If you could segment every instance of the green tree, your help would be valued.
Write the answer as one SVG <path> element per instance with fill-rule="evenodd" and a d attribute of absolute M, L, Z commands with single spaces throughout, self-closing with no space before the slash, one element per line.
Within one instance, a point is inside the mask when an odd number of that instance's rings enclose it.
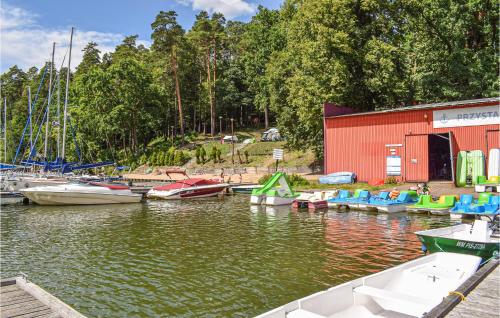
<path fill-rule="evenodd" d="M 84 73 L 88 71 L 91 67 L 99 66 L 101 62 L 100 55 L 101 51 L 97 48 L 98 44 L 94 42 L 89 42 L 82 51 L 83 53 L 82 61 L 80 63 L 77 68 L 76 74 Z"/>
<path fill-rule="evenodd" d="M 153 32 L 151 36 L 153 40 L 152 46 L 155 51 L 169 55 L 170 61 L 171 69 L 175 82 L 175 87 L 179 116 L 179 122 L 181 135 L 184 139 L 184 119 L 182 105 L 180 86 L 178 74 L 178 62 L 177 53 L 183 39 L 184 31 L 180 25 L 176 21 L 177 14 L 175 11 L 160 11 L 155 20 L 151 25 Z"/>

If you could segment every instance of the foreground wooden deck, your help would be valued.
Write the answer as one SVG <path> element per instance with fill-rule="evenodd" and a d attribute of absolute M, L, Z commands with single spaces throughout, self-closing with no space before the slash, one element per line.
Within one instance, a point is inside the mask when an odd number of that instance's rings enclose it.
<path fill-rule="evenodd" d="M 18 277 L 0 281 L 0 318 L 12 317 L 21 318 L 31 317 L 44 318 L 86 318 L 70 307 L 35 284 L 27 281 L 23 278 Z"/>
<path fill-rule="evenodd" d="M 427 318 L 439 318 L 443 317 L 452 318 L 496 318 L 500 317 L 500 275 L 499 260 L 492 260 L 481 268 L 471 277 L 466 281 L 455 291 L 445 298 L 441 304 L 436 307 L 430 312 L 423 317 Z M 461 295 L 465 296 L 464 300 Z"/>
<path fill-rule="evenodd" d="M 500 267 L 497 266 L 482 282 L 467 295 L 465 301 L 461 301 L 446 317 L 453 318 L 464 318 L 473 317 L 490 318 L 488 317 L 496 318 L 500 317 Z"/>

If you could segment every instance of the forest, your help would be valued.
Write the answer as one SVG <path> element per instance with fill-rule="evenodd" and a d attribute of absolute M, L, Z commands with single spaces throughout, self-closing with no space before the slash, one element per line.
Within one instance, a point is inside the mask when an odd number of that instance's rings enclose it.
<path fill-rule="evenodd" d="M 248 23 L 226 20 L 222 14 L 200 11 L 189 31 L 182 28 L 174 11 L 160 11 L 151 23 L 151 46 L 138 45 L 138 35 L 126 36 L 112 53 L 101 54 L 98 44 L 91 42 L 85 47 L 82 61 L 71 74 L 68 104 L 70 120 L 66 156 L 68 160 L 76 160 L 78 151 L 85 161 L 112 160 L 127 164 L 133 163 L 148 152 L 152 145 L 171 140 L 174 145 L 189 144 L 194 137 L 201 134 L 217 136 L 221 129 L 227 132 L 232 118 L 236 129 L 279 127 L 291 149 L 308 149 L 321 159 L 323 149 L 322 108 L 325 101 L 366 111 L 415 104 L 498 96 L 498 36 L 499 8 L 496 0 L 285 0 L 280 9 L 270 10 L 261 6 Z M 34 102 L 33 125 L 40 151 L 47 126 L 49 139 L 47 157 L 54 159 L 57 155 L 56 146 L 61 124 L 57 119 L 58 103 L 62 108 L 67 68 L 48 63 L 23 70 L 14 65 L 1 75 L 1 96 L 7 100 L 7 161 L 12 162 L 27 119 L 28 85 Z M 48 76 L 51 66 L 54 75 L 53 94 L 49 116 L 54 122 L 37 130 L 46 108 L 49 85 Z M 43 77 L 36 104 L 34 98 Z M 28 156 L 26 146 L 21 155 Z M 72 139 L 77 139 L 78 150 Z"/>

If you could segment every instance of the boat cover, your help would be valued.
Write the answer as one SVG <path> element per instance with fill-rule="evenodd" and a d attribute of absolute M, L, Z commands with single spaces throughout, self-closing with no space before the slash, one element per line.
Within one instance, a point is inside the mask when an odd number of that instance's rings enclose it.
<path fill-rule="evenodd" d="M 356 179 L 356 174 L 352 172 L 335 172 L 337 173 L 332 173 L 324 176 L 320 176 L 319 179 L 319 183 L 324 184 L 347 184 L 354 183 Z"/>

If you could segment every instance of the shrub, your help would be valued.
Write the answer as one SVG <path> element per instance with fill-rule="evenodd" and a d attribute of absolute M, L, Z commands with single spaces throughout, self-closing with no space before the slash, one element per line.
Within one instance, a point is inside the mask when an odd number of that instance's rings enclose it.
<path fill-rule="evenodd" d="M 219 149 L 217 149 L 217 155 L 216 153 L 217 157 L 217 161 L 220 163 L 222 162 L 221 157 L 221 150 Z"/>
<path fill-rule="evenodd" d="M 181 166 L 183 163 L 183 156 L 182 151 L 175 151 L 174 157 L 173 164 L 177 166 Z"/>
<path fill-rule="evenodd" d="M 171 147 L 168 152 L 168 161 L 169 165 L 174 165 L 175 163 L 175 148 L 173 147 Z"/>
<path fill-rule="evenodd" d="M 152 166 L 155 166 L 156 164 L 156 153 L 153 153 L 150 157 L 148 162 L 150 162 L 148 163 Z"/>
<path fill-rule="evenodd" d="M 142 154 L 139 159 L 139 164 L 142 165 L 146 163 L 147 163 L 147 158 L 146 154 Z"/>
<path fill-rule="evenodd" d="M 246 165 L 247 164 L 249 163 L 249 155 L 248 150 L 245 150 L 244 153 Z"/>
<path fill-rule="evenodd" d="M 215 145 L 214 145 L 211 150 L 210 155 L 210 160 L 213 160 L 214 163 L 217 163 L 217 149 Z"/>
<path fill-rule="evenodd" d="M 201 147 L 200 151 L 200 155 L 202 163 L 204 164 L 206 161 L 206 152 L 204 148 L 205 147 Z"/>
<path fill-rule="evenodd" d="M 237 154 L 239 161 L 239 163 L 242 164 L 243 163 L 242 160 L 240 151 L 238 148 L 237 153 Z"/>
<path fill-rule="evenodd" d="M 291 174 L 293 175 L 286 175 L 288 182 L 291 186 L 308 185 L 311 183 L 308 180 L 301 176 L 296 174 Z M 258 183 L 261 184 L 265 184 L 272 176 L 272 174 L 267 174 L 258 179 Z"/>
<path fill-rule="evenodd" d="M 387 177 L 384 182 L 386 184 L 398 184 L 398 179 L 396 177 L 392 176 L 388 177 Z"/>
<path fill-rule="evenodd" d="M 301 176 L 296 174 L 293 174 L 289 176 L 287 175 L 289 183 L 293 186 L 302 185 L 308 185 L 310 184 L 308 180 Z"/>
<path fill-rule="evenodd" d="M 260 184 L 264 184 L 270 179 L 272 175 L 270 174 L 266 174 L 264 175 L 258 179 L 258 183 Z"/>
<path fill-rule="evenodd" d="M 202 147 L 198 146 L 197 147 L 195 151 L 196 161 L 197 164 L 200 164 L 201 163 L 200 156 L 200 148 Z"/>

